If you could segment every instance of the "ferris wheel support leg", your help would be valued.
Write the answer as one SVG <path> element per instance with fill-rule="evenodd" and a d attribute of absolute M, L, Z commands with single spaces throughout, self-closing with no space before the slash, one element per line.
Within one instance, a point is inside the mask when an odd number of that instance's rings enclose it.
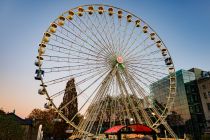
<path fill-rule="evenodd" d="M 164 119 L 162 122 L 163 126 L 164 126 L 171 136 L 177 140 L 179 140 L 178 137 L 168 124 Z"/>

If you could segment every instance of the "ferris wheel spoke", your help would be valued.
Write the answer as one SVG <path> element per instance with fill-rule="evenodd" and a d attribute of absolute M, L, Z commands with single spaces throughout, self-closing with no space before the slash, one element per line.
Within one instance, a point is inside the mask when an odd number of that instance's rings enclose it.
<path fill-rule="evenodd" d="M 141 52 L 146 50 L 153 46 L 155 43 L 145 46 L 146 42 L 151 38 L 148 36 L 137 45 L 133 47 L 134 43 L 133 45 L 132 43 L 132 46 L 130 48 L 132 47 L 134 48 L 132 49 L 126 53 L 125 52 L 125 56 L 129 58 L 132 54 L 133 52 L 134 54 L 134 50 L 135 51 L 139 53 L 141 53 Z M 140 49 L 138 48 L 141 47 L 143 48 L 139 51 L 136 49 Z M 135 54 L 137 54 L 136 52 Z"/>
<path fill-rule="evenodd" d="M 151 127 L 152 125 L 152 120 L 151 120 L 146 112 L 143 107 L 143 103 L 141 101 L 137 101 L 136 106 L 137 104 L 137 109 L 139 109 L 141 113 L 144 120 L 144 121 L 141 122 L 144 122 L 145 121 L 146 124 Z M 135 96 L 137 100 L 138 98 L 138 97 L 136 93 L 138 93 L 138 90 L 137 92 L 135 88 L 135 84 L 133 85 L 134 84 L 130 84 L 134 82 L 130 77 L 130 75 L 128 75 L 126 69 L 124 73 L 122 73 L 126 76 L 124 76 L 126 81 L 127 81 L 128 84 L 131 90 L 134 95 L 134 98 Z"/>
<path fill-rule="evenodd" d="M 79 114 L 79 112 L 83 111 L 82 110 L 87 104 L 96 93 L 100 87 L 101 85 L 100 83 L 95 89 L 91 95 L 87 98 L 84 104 L 80 107 L 78 111 L 71 120 L 72 121 L 73 121 L 75 117 Z M 82 95 L 82 94 L 81 93 L 81 95 Z"/>
<path fill-rule="evenodd" d="M 134 86 L 135 84 L 137 88 L 135 88 L 139 91 L 141 91 L 136 93 L 140 93 L 144 96 L 142 97 L 145 98 L 147 103 L 149 106 L 154 106 L 150 104 L 152 103 L 147 99 L 145 94 L 142 93 L 146 93 L 148 96 L 149 94 L 147 91 L 143 90 L 143 88 L 139 86 L 133 77 L 130 76 L 130 78 L 132 78 L 134 83 Z M 153 104 L 155 104 L 155 107 L 160 109 L 158 110 L 160 111 L 157 111 L 161 113 L 159 114 L 161 114 L 165 111 L 161 110 L 161 108 L 157 103 L 156 105 L 153 101 Z M 135 76 L 134 75 L 134 77 L 135 77 Z M 156 110 L 156 109 L 155 108 L 155 110 Z"/>
<path fill-rule="evenodd" d="M 148 95 L 150 94 L 141 87 L 139 85 L 134 78 L 130 75 L 127 76 L 130 78 L 131 78 L 134 84 L 140 92 L 136 92 L 139 93 L 140 93 L 144 96 L 141 96 L 146 100 L 147 104 L 149 104 L 150 106 L 154 106 L 150 104 L 152 103 L 147 99 L 146 95 L 147 94 Z M 162 108 L 160 106 L 156 104 L 157 109 L 158 108 Z M 157 111 L 156 110 L 155 107 L 153 110 Z M 162 109 L 161 112 L 163 112 Z M 133 76 L 135 77 L 134 74 Z M 144 94 L 145 92 L 146 94 Z M 160 115 L 160 114 L 159 113 L 159 115 Z"/>
<path fill-rule="evenodd" d="M 129 49 L 128 45 L 131 40 L 131 37 L 133 36 L 134 33 L 134 31 L 136 27 L 134 25 L 132 29 L 132 32 L 129 34 L 127 39 L 124 39 L 125 41 L 124 43 L 121 44 L 124 44 L 122 45 L 122 54 L 124 54 L 126 52 L 127 49 Z M 135 42 L 132 42 L 135 43 Z M 125 36 L 126 36 L 126 35 Z M 137 39 L 136 39 L 137 40 Z M 128 47 L 128 48 L 127 47 Z M 126 49 L 127 48 L 127 49 Z"/>
<path fill-rule="evenodd" d="M 110 50 L 105 47 L 109 47 L 108 46 L 105 40 L 102 36 L 102 35 L 99 30 L 100 29 L 103 27 L 98 23 L 98 25 L 94 24 L 96 23 L 92 21 L 92 17 L 93 19 L 99 22 L 101 21 L 95 18 L 97 18 L 97 13 L 94 13 L 90 18 L 86 12 L 85 16 L 86 14 L 86 18 L 88 18 L 89 24 L 86 25 L 87 28 L 89 28 L 88 25 L 94 27 L 91 29 L 89 29 L 90 32 L 101 45 L 101 47 L 103 50 L 104 51 L 108 54 L 112 53 L 111 52 Z M 93 30 L 95 29 L 96 31 L 94 32 Z M 83 22 L 84 24 L 85 26 L 85 22 Z M 101 26 L 99 29 L 99 25 Z M 107 49 L 104 49 L 105 48 Z"/>
<path fill-rule="evenodd" d="M 127 64 L 129 68 L 130 64 L 132 67 L 133 65 L 136 66 L 140 65 L 143 66 L 150 66 L 155 69 L 156 67 L 156 69 L 160 69 L 164 70 L 168 67 L 162 64 L 154 63 L 141 63 L 135 62 L 137 63 L 129 63 Z"/>
<path fill-rule="evenodd" d="M 131 57 L 127 58 L 125 62 L 128 61 L 128 62 L 131 61 L 131 62 L 134 61 L 138 61 L 142 59 L 142 58 L 146 58 L 157 55 L 162 51 L 160 50 L 155 50 L 153 51 L 152 51 L 143 55 L 132 55 Z"/>
<path fill-rule="evenodd" d="M 126 51 L 121 52 L 125 55 L 134 45 L 134 43 L 135 45 L 137 41 L 140 41 L 138 39 L 142 37 L 143 32 L 141 30 L 140 34 L 137 34 L 136 36 L 130 44 L 129 45 L 130 40 L 129 38 L 129 42 L 128 40 L 126 44 L 128 45 L 124 46 L 127 48 L 123 49 Z"/>
<path fill-rule="evenodd" d="M 85 56 L 101 60 L 104 59 L 104 58 L 99 55 L 96 55 L 82 51 L 73 49 L 65 48 L 61 46 L 55 45 L 48 43 L 48 45 L 47 50 L 54 51 L 52 52 L 57 52 L 63 54 L 75 56 L 76 55 L 72 55 L 73 53 L 77 53 L 85 55 Z"/>
<path fill-rule="evenodd" d="M 73 39 L 69 38 L 68 39 L 58 35 L 54 34 L 52 35 L 56 37 L 54 38 L 50 39 L 60 43 L 60 44 L 64 44 L 62 45 L 69 47 L 73 49 L 77 46 L 78 47 L 80 47 L 84 49 L 92 52 L 96 54 L 98 54 L 98 52 L 92 50 L 92 49 L 85 47 L 85 45 L 83 45 L 77 42 L 74 42 Z M 70 44 L 69 43 L 74 45 L 71 46 L 67 45 Z M 101 55 L 103 56 L 102 53 Z"/>
<path fill-rule="evenodd" d="M 113 48 L 116 53 L 117 49 L 116 38 L 116 28 L 114 16 L 112 16 L 111 20 L 112 18 L 112 26 L 111 26 L 113 29 L 111 36 L 112 35 L 113 44 Z"/>
<path fill-rule="evenodd" d="M 88 69 L 94 70 L 95 68 L 95 70 L 103 68 L 105 68 L 105 66 L 100 64 L 94 63 L 96 64 L 92 63 L 84 63 L 79 65 L 75 65 L 67 66 L 69 65 L 65 66 L 55 67 L 49 67 L 43 68 L 41 69 L 45 71 L 45 73 L 59 72 L 66 71 L 73 71 L 78 70 L 78 71 L 82 69 L 86 69 L 90 70 Z M 76 61 L 75 63 L 77 64 Z M 95 66 L 96 65 L 98 66 Z"/>
<path fill-rule="evenodd" d="M 98 20 L 98 26 L 94 24 L 91 18 L 89 17 L 88 17 L 91 23 L 96 30 L 96 32 L 105 44 L 105 45 L 109 51 L 110 54 L 113 54 L 114 52 L 110 45 L 109 40 L 106 33 L 106 30 L 108 30 L 107 28 L 105 31 L 105 27 L 107 27 L 106 23 L 104 27 L 102 25 L 105 23 L 101 23 L 99 18 L 98 18 L 98 14 L 94 14 L 96 19 L 97 20 Z M 101 30 L 102 31 L 99 30 L 100 28 Z"/>
<path fill-rule="evenodd" d="M 112 75 L 116 72 L 116 68 L 113 68 L 112 71 L 109 72 L 109 73 L 104 79 L 102 83 L 102 85 L 98 93 L 96 94 L 101 96 L 98 97 L 100 97 L 98 101 L 97 99 L 94 100 L 95 102 L 92 102 L 92 103 L 94 107 L 94 103 L 96 104 L 96 109 L 92 109 L 89 116 L 87 117 L 89 117 L 94 120 L 95 120 L 97 115 L 98 115 L 98 112 L 96 111 L 99 110 L 101 109 L 99 107 L 102 105 L 97 105 L 97 103 L 100 103 L 101 99 L 105 98 L 107 94 L 107 91 L 109 86 L 107 86 L 111 83 L 112 77 Z M 93 124 L 92 124 L 88 126 L 88 128 L 89 130 L 91 126 L 92 127 Z M 96 114 L 95 112 L 96 112 L 97 112 Z M 90 120 L 89 122 L 91 122 Z M 92 122 L 94 122 L 93 120 Z"/>
<path fill-rule="evenodd" d="M 134 47 L 132 48 L 134 49 L 130 49 L 132 50 L 126 52 L 125 55 L 125 57 L 129 57 L 135 50 L 136 52 L 136 48 L 137 49 L 140 47 L 144 46 L 145 42 L 150 38 L 148 37 L 147 36 L 144 40 L 139 43 L 139 44 L 133 47 L 134 43 L 133 45 L 132 43 L 132 46 L 130 48 Z M 146 50 L 144 49 L 146 48 L 142 49 L 142 50 Z"/>
<path fill-rule="evenodd" d="M 149 77 L 141 76 L 146 74 L 142 73 L 144 74 L 140 74 L 134 71 L 135 70 L 130 70 L 128 67 L 128 71 L 132 71 L 132 74 L 136 76 L 135 77 L 142 85 L 143 86 L 149 89 L 149 85 L 155 81 L 153 81 L 149 80 Z"/>
<path fill-rule="evenodd" d="M 128 95 L 128 91 L 124 83 L 120 77 L 119 75 L 119 80 L 120 80 L 123 87 L 125 91 L 125 92 L 127 95 L 128 100 L 131 107 L 132 111 L 134 114 L 134 118 L 138 119 L 137 120 L 137 124 L 138 123 L 142 124 L 143 123 L 142 119 L 139 115 L 138 111 L 134 104 L 132 98 L 131 100 L 129 93 Z M 129 86 L 130 91 L 131 89 L 132 94 L 136 94 L 135 93 L 130 84 L 128 82 Z"/>
<path fill-rule="evenodd" d="M 80 37 L 79 37 L 81 41 L 83 41 L 90 46 L 95 49 L 99 51 L 100 52 L 102 51 L 98 48 L 94 46 L 96 45 L 97 46 L 101 48 L 103 50 L 104 50 L 103 47 L 100 47 L 102 45 L 100 45 L 86 33 L 79 28 L 79 27 L 75 25 L 72 21 L 68 20 L 70 22 L 79 30 L 81 34 L 85 35 L 87 38 L 88 39 L 94 43 L 95 45 L 90 44 L 90 43 L 87 42 L 84 38 Z M 68 25 L 67 27 L 71 29 Z M 70 32 L 67 28 L 66 30 L 68 30 Z"/>
<path fill-rule="evenodd" d="M 154 57 L 152 58 L 144 58 L 137 60 L 133 60 L 130 62 L 128 63 L 131 64 L 135 64 L 138 65 L 136 64 L 147 63 L 152 63 L 152 62 L 156 63 L 161 62 L 162 63 L 165 59 L 166 58 L 158 57 Z"/>
<path fill-rule="evenodd" d="M 108 38 L 108 33 L 107 33 L 109 30 L 109 25 L 108 27 L 109 23 L 108 23 L 106 18 L 101 18 L 104 19 L 104 20 L 100 22 L 100 20 L 97 15 L 96 15 L 98 22 L 99 20 L 99 24 L 100 28 L 99 26 L 98 29 L 102 29 L 102 32 L 101 30 L 100 34 L 103 38 L 103 34 L 105 36 L 104 39 L 104 43 L 105 41 L 108 48 L 109 48 L 112 54 L 114 54 L 113 45 L 114 44 L 111 44 L 110 40 L 112 40 Z M 105 14 L 105 13 L 101 15 L 105 15 L 103 16 L 106 17 Z M 105 40 L 106 38 L 106 42 Z M 110 36 L 110 33 L 109 34 Z"/>
<path fill-rule="evenodd" d="M 140 53 L 141 55 L 144 51 L 145 52 L 156 44 L 157 43 L 153 43 L 151 44 L 150 44 L 146 46 L 142 49 L 141 50 L 137 50 L 136 53 L 132 54 L 132 52 L 128 57 L 128 58 L 131 57 L 137 57 L 137 59 L 139 54 L 140 56 L 141 57 Z M 158 50 L 153 53 L 156 53 L 161 50 Z M 151 55 L 149 54 L 154 52 L 152 50 L 148 55 Z M 145 56 L 148 54 L 144 54 Z"/>
<path fill-rule="evenodd" d="M 123 101 L 119 98 L 122 96 L 115 97 L 118 98 L 116 100 L 118 112 L 116 114 L 118 115 L 118 119 L 120 120 L 121 125 L 126 125 L 125 119 L 126 118 L 122 116 L 127 116 L 126 113 L 126 111 L 123 106 Z"/>
<path fill-rule="evenodd" d="M 118 19 L 118 23 L 117 27 L 118 25 L 117 31 L 117 35 L 116 44 L 117 50 L 116 50 L 118 54 L 120 53 L 120 49 L 121 35 L 121 30 L 122 26 L 121 19 Z"/>
<path fill-rule="evenodd" d="M 142 68 L 146 68 L 154 70 L 158 70 L 165 71 L 166 73 L 166 71 L 168 67 L 167 67 L 164 65 L 158 65 L 154 64 L 142 63 L 138 64 L 138 62 L 136 65 L 132 63 L 133 64 L 128 64 L 125 66 L 130 67 L 136 67 L 141 66 Z"/>
<path fill-rule="evenodd" d="M 95 72 L 96 71 L 99 71 L 95 69 L 96 70 L 94 71 L 93 71 L 94 69 L 91 69 L 91 70 L 87 70 L 83 71 L 73 74 L 72 74 L 59 78 L 47 81 L 45 81 L 45 83 L 47 86 L 54 85 L 54 84 L 63 82 L 68 80 L 73 77 L 81 77 L 91 73 L 93 72 L 91 71 Z"/>
<path fill-rule="evenodd" d="M 109 71 L 104 72 L 106 73 L 101 73 L 101 75 L 99 75 L 99 77 L 88 85 L 84 90 L 83 90 L 75 97 L 70 101 L 65 104 L 60 110 L 64 109 L 65 107 L 69 105 L 72 101 L 73 100 L 74 100 L 79 96 L 82 94 L 88 89 L 95 84 L 98 80 L 102 78 L 104 74 L 105 74 Z M 82 81 L 78 82 L 78 83 L 82 83 L 80 82 Z"/>
<path fill-rule="evenodd" d="M 109 87 L 111 77 L 112 79 L 111 74 L 112 76 L 111 71 L 104 79 L 102 83 L 102 85 L 97 93 L 95 97 L 94 102 L 92 102 L 92 106 L 93 106 L 91 110 L 91 113 L 90 111 L 87 119 L 88 120 L 90 120 L 85 122 L 89 122 L 88 126 L 85 127 L 87 127 L 87 131 L 92 128 L 94 121 L 95 123 L 96 118 L 98 115 L 99 111 L 100 111 L 102 106 L 104 102 L 101 103 L 101 101 L 100 103 L 101 99 L 105 98 L 107 94 L 107 90 Z M 97 104 L 98 102 L 99 104 L 99 105 Z M 91 105 L 90 106 L 91 108 Z"/>
<path fill-rule="evenodd" d="M 73 55 L 65 57 L 61 56 L 49 55 L 43 55 L 43 56 L 46 62 L 47 61 L 62 62 L 66 62 L 71 63 L 72 61 L 70 60 L 74 60 L 73 63 L 74 61 L 80 59 L 78 60 L 88 61 L 89 63 L 89 61 L 93 62 L 91 61 L 96 62 L 100 61 L 99 60 L 95 58 L 95 59 L 83 57 L 75 55 Z M 78 63 L 78 61 L 75 62 Z"/>
<path fill-rule="evenodd" d="M 50 99 L 53 99 L 65 93 L 65 90 L 62 90 L 50 96 Z"/>
<path fill-rule="evenodd" d="M 114 32 L 113 33 L 114 24 L 108 24 L 112 22 L 111 21 L 110 19 L 108 23 L 107 19 L 107 15 L 109 14 L 103 14 L 103 15 L 105 19 L 106 24 L 108 27 L 107 28 L 107 32 L 110 34 L 108 35 L 109 39 L 107 40 L 111 40 L 111 44 L 110 42 L 111 45 L 109 46 L 112 46 L 112 50 L 115 51 L 115 46 L 113 38 L 114 34 L 113 36 Z M 111 19 L 113 20 L 113 16 Z"/>
<path fill-rule="evenodd" d="M 74 64 L 81 64 L 78 66 L 82 67 L 83 66 L 88 67 L 92 66 L 90 65 L 99 65 L 104 66 L 106 65 L 105 61 L 104 63 L 99 63 L 97 62 L 99 61 L 95 60 L 96 62 L 93 61 L 93 63 L 91 60 L 87 59 L 86 61 L 82 62 L 76 61 L 78 59 L 74 58 L 73 57 L 72 61 L 68 58 L 70 57 L 63 58 L 57 57 L 51 56 L 53 57 L 48 57 L 48 59 L 44 61 L 50 62 L 63 63 L 70 64 L 68 65 L 72 64 L 73 65 L 68 67 L 77 67 L 77 65 Z M 59 67 L 59 68 L 66 67 L 68 66 L 61 66 L 63 67 Z M 89 64 L 90 66 L 86 66 L 84 65 L 88 65 Z M 74 59 L 75 61 L 73 61 Z"/>
<path fill-rule="evenodd" d="M 131 68 L 135 71 L 133 73 L 137 75 L 137 76 L 143 78 L 141 79 L 146 79 L 144 80 L 148 82 L 148 84 L 152 84 L 153 83 L 158 79 L 160 78 L 158 77 L 154 74 L 152 74 L 145 72 L 141 70 L 135 69 L 137 68 Z M 140 73 L 137 73 L 138 72 Z"/>
<path fill-rule="evenodd" d="M 129 23 L 127 21 L 126 24 L 124 28 L 123 30 L 122 28 L 123 32 L 122 30 L 122 35 L 123 36 L 119 37 L 123 39 L 119 42 L 119 52 L 122 52 L 122 49 L 125 39 L 128 28 Z M 122 54 L 121 53 L 121 55 L 122 55 Z"/>
<path fill-rule="evenodd" d="M 165 77 L 168 75 L 165 73 L 161 72 L 159 68 L 157 69 L 154 67 L 148 67 L 136 66 L 132 66 L 131 67 L 136 69 L 134 70 L 139 70 L 149 73 L 157 74 L 161 74 L 161 77 Z M 158 80 L 157 78 L 156 80 Z M 158 70 L 159 70 L 159 71 L 158 72 Z"/>
<path fill-rule="evenodd" d="M 119 88 L 121 94 L 120 94 L 124 102 L 125 109 L 127 114 L 126 115 L 125 117 L 132 118 L 131 111 L 130 113 L 129 105 L 126 100 L 126 94 L 128 97 L 128 94 L 125 87 L 123 87 L 125 86 L 121 84 L 123 84 L 120 78 L 120 77 L 119 73 L 116 73 L 116 76 Z M 130 104 L 130 101 L 129 102 Z"/>
<path fill-rule="evenodd" d="M 142 98 L 146 98 L 146 96 L 150 95 L 146 90 L 145 91 L 143 87 L 139 85 L 137 81 L 139 81 L 144 84 L 144 86 L 148 87 L 149 89 L 149 86 L 143 82 L 142 81 L 142 80 L 137 77 L 137 76 L 133 74 L 129 74 L 133 76 L 131 77 L 137 88 L 135 88 L 139 91 L 136 93 L 140 93 L 139 94 Z M 161 108 L 160 106 L 159 108 Z"/>
<path fill-rule="evenodd" d="M 76 42 L 74 42 L 74 39 L 70 38 L 68 38 L 68 39 L 61 36 L 57 35 L 54 34 L 55 38 L 52 38 L 52 40 L 53 40 L 60 43 L 61 44 L 62 44 L 67 47 L 78 51 L 81 52 L 81 51 L 76 48 L 80 47 L 80 50 L 82 48 L 86 50 L 87 51 L 89 51 L 97 55 L 99 54 L 103 56 L 104 57 L 106 56 L 100 52 L 102 51 L 100 51 L 98 52 L 86 47 L 84 46 L 86 45 Z M 74 44 L 70 46 L 69 43 L 72 44 Z M 72 40 L 69 40 L 70 39 Z"/>
<path fill-rule="evenodd" d="M 90 29 L 86 23 L 81 19 L 83 18 L 80 18 L 77 16 L 81 23 L 88 29 L 89 33 L 91 33 L 91 35 L 93 35 L 96 40 L 100 43 L 99 47 L 101 47 L 101 49 L 105 52 L 107 53 L 105 54 L 110 54 L 111 52 L 110 51 L 106 49 L 106 47 L 102 42 L 92 30 L 94 29 Z M 91 24 L 94 26 L 95 26 L 93 23 Z M 88 18 L 90 18 L 89 15 Z"/>

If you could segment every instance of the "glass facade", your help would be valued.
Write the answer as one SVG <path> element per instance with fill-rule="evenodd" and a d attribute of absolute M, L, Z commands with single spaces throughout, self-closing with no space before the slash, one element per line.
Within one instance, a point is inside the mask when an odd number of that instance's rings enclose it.
<path fill-rule="evenodd" d="M 201 102 L 199 96 L 199 92 L 198 87 L 196 81 L 197 74 L 193 72 L 184 70 L 180 70 L 176 72 L 176 78 L 177 82 L 176 95 L 174 102 L 174 104 L 170 111 L 172 112 L 166 119 L 176 134 L 181 138 L 183 138 L 185 133 L 186 134 L 190 134 L 194 139 L 200 139 L 201 132 L 201 128 L 203 128 L 203 123 L 204 117 Z M 156 101 L 164 106 L 165 106 L 167 100 L 168 94 L 168 86 L 169 82 L 168 78 L 164 78 L 157 82 L 152 85 L 151 87 L 154 97 L 153 97 Z M 198 120 L 201 119 L 201 121 Z"/>
<path fill-rule="evenodd" d="M 180 70 L 176 72 L 177 88 L 176 96 L 173 107 L 172 106 L 172 111 L 176 112 L 178 114 L 183 118 L 183 122 L 184 122 L 190 119 L 190 113 L 188 105 L 188 103 L 185 86 L 184 84 L 189 82 L 195 80 L 195 76 L 193 72 L 191 72 L 183 70 Z M 169 82 L 168 78 L 164 78 L 153 85 L 151 86 L 154 97 L 159 103 L 165 106 L 167 100 L 166 99 L 168 95 L 168 86 Z"/>

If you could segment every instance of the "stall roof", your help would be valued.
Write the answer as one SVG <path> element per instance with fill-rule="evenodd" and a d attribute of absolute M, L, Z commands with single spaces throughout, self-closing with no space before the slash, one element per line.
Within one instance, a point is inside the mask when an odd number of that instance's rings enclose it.
<path fill-rule="evenodd" d="M 116 125 L 118 126 L 114 126 L 106 130 L 104 133 L 118 133 L 121 129 L 125 127 L 124 125 Z"/>
<path fill-rule="evenodd" d="M 151 128 L 145 125 L 139 124 L 133 124 L 129 125 L 126 127 L 131 128 L 131 132 L 134 133 L 154 133 L 154 130 Z M 108 129 L 103 133 L 107 134 L 112 134 L 120 132 L 120 131 L 127 126 L 124 125 L 116 125 L 118 126 L 114 126 Z"/>

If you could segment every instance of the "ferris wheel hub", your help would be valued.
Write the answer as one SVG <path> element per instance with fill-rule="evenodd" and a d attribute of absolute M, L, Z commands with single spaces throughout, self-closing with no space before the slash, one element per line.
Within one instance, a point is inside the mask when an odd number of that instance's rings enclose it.
<path fill-rule="evenodd" d="M 123 62 L 123 57 L 122 56 L 118 56 L 117 58 L 117 62 L 120 64 L 124 63 Z"/>

